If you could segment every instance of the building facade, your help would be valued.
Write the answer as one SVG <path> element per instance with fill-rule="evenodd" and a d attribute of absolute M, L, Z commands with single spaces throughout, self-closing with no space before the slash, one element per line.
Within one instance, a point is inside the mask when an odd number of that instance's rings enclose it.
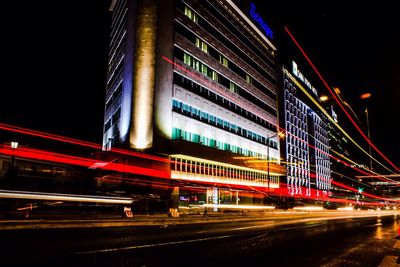
<path fill-rule="evenodd" d="M 243 10 L 230 0 L 142 0 L 116 0 L 111 3 L 112 23 L 104 123 L 103 148 L 108 151 L 114 146 L 169 155 L 171 159 L 171 179 L 208 183 L 207 202 L 220 203 L 218 184 L 241 187 L 254 186 L 271 190 L 279 187 L 279 176 L 283 174 L 276 164 L 280 162 L 280 153 L 278 136 L 277 77 L 275 54 L 276 48 L 271 42 L 272 32 L 267 26 L 254 5 L 250 3 Z M 267 170 L 267 161 L 273 161 Z M 240 204 L 237 199 L 231 203 Z"/>
<path fill-rule="evenodd" d="M 330 154 L 328 126 L 327 119 L 318 112 L 311 108 L 312 104 L 310 100 L 319 101 L 318 92 L 304 76 L 301 72 L 296 62 L 292 61 L 291 71 L 283 68 L 283 99 L 284 103 L 283 107 L 285 116 L 283 116 L 285 128 L 285 149 L 287 168 L 287 183 L 288 193 L 293 196 L 302 196 L 315 198 L 328 196 L 330 191 L 332 179 L 330 165 L 331 165 Z"/>

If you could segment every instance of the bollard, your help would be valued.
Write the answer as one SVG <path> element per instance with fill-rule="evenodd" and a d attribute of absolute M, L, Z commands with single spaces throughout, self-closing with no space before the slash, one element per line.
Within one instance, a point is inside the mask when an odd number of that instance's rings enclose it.
<path fill-rule="evenodd" d="M 124 207 L 124 212 L 126 217 L 129 218 L 133 218 L 133 214 L 130 207 Z"/>

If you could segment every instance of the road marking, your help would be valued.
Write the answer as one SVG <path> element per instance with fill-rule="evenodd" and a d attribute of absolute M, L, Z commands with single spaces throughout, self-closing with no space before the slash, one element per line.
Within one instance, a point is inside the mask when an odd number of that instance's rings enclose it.
<path fill-rule="evenodd" d="M 400 264 L 398 264 L 396 263 L 398 256 L 385 256 L 384 258 L 378 267 L 393 267 L 400 266 Z"/>
<path fill-rule="evenodd" d="M 200 242 L 204 241 L 222 239 L 237 236 L 235 235 L 227 235 L 223 236 L 213 237 L 208 238 L 204 238 L 188 240 L 170 242 L 142 245 L 132 246 L 117 248 L 108 249 L 104 249 L 89 251 L 77 252 L 73 254 L 82 255 L 88 254 L 105 253 L 114 252 L 118 251 L 129 250 L 137 249 L 154 247 L 180 244 L 189 243 Z"/>

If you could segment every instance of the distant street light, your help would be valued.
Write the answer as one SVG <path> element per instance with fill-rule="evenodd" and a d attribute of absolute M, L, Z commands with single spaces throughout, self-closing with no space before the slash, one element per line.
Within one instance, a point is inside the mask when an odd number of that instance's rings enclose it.
<path fill-rule="evenodd" d="M 18 142 L 11 142 L 11 148 L 16 149 L 18 146 Z"/>
<path fill-rule="evenodd" d="M 14 153 L 13 151 L 11 158 L 11 169 L 14 170 L 15 168 L 15 158 Z M 18 148 L 18 142 L 11 142 L 11 148 L 14 150 Z"/>
<path fill-rule="evenodd" d="M 320 100 L 323 102 L 327 101 L 329 98 L 328 96 L 324 95 L 320 97 Z"/>
<path fill-rule="evenodd" d="M 361 95 L 360 98 L 363 99 L 367 99 L 371 97 L 371 93 L 365 93 Z"/>

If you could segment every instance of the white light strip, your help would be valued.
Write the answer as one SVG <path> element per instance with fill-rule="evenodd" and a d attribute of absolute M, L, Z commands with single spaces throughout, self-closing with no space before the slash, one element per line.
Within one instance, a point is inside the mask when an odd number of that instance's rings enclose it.
<path fill-rule="evenodd" d="M 115 204 L 132 204 L 132 199 L 130 198 L 106 197 L 102 196 L 88 195 L 61 194 L 48 193 L 24 191 L 0 190 L 0 198 L 26 199 L 45 200 L 61 201 L 82 202 L 102 203 Z"/>
<path fill-rule="evenodd" d="M 267 171 L 244 167 L 236 165 L 219 162 L 190 156 L 182 154 L 171 154 L 170 156 L 173 160 L 173 158 L 199 162 L 208 164 L 217 165 L 222 167 L 226 167 L 231 168 L 238 170 L 242 170 L 254 172 L 256 173 L 267 174 Z M 275 173 L 270 170 L 270 175 L 279 176 L 283 176 L 286 174 Z M 267 163 L 266 159 L 264 162 Z"/>
<path fill-rule="evenodd" d="M 353 211 L 354 209 L 354 207 L 344 207 L 342 208 L 337 208 L 337 210 L 346 211 Z"/>
<path fill-rule="evenodd" d="M 244 186 L 251 186 L 268 188 L 268 182 L 266 181 L 262 182 L 243 180 L 229 178 L 221 177 L 217 177 L 199 174 L 187 173 L 185 172 L 171 171 L 171 179 L 175 179 L 193 181 L 206 182 L 210 183 L 223 184 L 228 184 Z M 269 184 L 269 188 L 279 188 L 279 184 L 278 183 L 270 182 Z"/>
<path fill-rule="evenodd" d="M 218 208 L 237 209 L 251 209 L 255 210 L 270 209 L 275 209 L 275 206 L 261 206 L 243 205 L 224 204 L 204 204 L 200 206 L 203 207 L 207 207 L 214 208 L 214 207 Z"/>
<path fill-rule="evenodd" d="M 323 207 L 315 206 L 307 206 L 303 207 L 295 207 L 292 209 L 297 210 L 303 210 L 307 211 L 318 210 L 323 210 Z"/>

